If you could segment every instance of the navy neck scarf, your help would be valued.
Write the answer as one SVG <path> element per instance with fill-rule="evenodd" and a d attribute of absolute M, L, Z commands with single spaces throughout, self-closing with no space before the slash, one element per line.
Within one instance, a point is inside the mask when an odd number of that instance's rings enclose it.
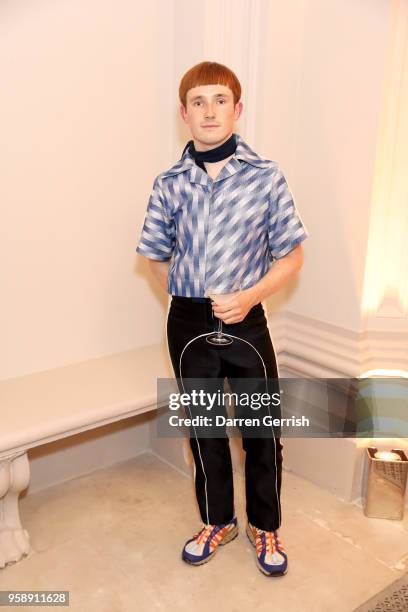
<path fill-rule="evenodd" d="M 237 145 L 234 132 L 229 139 L 217 147 L 206 151 L 196 151 L 193 140 L 189 141 L 183 151 L 183 155 L 187 148 L 188 148 L 190 154 L 194 159 L 196 164 L 206 172 L 204 162 L 214 163 L 231 156 L 235 153 Z"/>

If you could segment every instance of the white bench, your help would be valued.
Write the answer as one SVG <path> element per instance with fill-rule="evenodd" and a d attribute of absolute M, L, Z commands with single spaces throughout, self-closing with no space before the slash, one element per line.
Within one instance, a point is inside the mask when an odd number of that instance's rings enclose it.
<path fill-rule="evenodd" d="M 30 471 L 27 453 L 28 449 L 156 409 L 157 405 L 157 378 L 173 378 L 174 375 L 166 346 L 152 345 L 147 347 L 132 350 L 67 366 L 6 380 L 0 381 L 0 568 L 19 560 L 29 552 L 29 534 L 21 525 L 18 501 L 19 494 L 29 485 Z"/>

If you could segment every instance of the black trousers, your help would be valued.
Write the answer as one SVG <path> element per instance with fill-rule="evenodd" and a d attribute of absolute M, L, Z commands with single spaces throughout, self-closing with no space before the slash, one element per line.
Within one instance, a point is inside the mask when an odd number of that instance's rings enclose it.
<path fill-rule="evenodd" d="M 180 356 L 182 379 L 189 378 L 228 380 L 232 392 L 243 390 L 243 379 L 264 379 L 266 369 L 267 378 L 278 380 L 278 373 L 274 351 L 262 305 L 258 304 L 252 308 L 242 322 L 233 324 L 223 324 L 223 331 L 245 341 L 235 341 L 229 346 L 212 346 L 202 337 L 192 341 L 197 336 L 213 331 L 217 327 L 218 319 L 213 315 L 211 301 L 207 298 L 192 298 L 172 296 L 167 322 L 167 335 L 169 350 L 176 378 L 180 378 Z M 241 429 L 245 461 L 246 510 L 248 519 L 255 527 L 269 531 L 277 530 L 281 524 L 280 496 L 282 472 L 282 445 L 279 438 L 272 434 L 268 437 L 247 436 Z M 201 517 L 204 523 L 221 524 L 230 521 L 235 515 L 232 464 L 228 437 L 197 437 L 190 434 L 190 442 L 195 464 L 195 490 Z M 215 387 L 208 379 L 208 387 L 214 393 Z M 274 416 L 281 416 L 275 412 Z"/>

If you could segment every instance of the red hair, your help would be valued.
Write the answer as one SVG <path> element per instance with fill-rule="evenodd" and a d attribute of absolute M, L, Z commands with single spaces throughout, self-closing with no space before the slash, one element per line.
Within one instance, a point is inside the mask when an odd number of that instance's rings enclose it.
<path fill-rule="evenodd" d="M 234 105 L 240 101 L 241 95 L 241 86 L 239 81 L 234 72 L 224 65 L 214 62 L 204 61 L 194 66 L 183 75 L 179 87 L 179 95 L 180 101 L 185 109 L 187 106 L 187 92 L 194 87 L 203 85 L 220 84 L 229 87 L 233 93 Z"/>

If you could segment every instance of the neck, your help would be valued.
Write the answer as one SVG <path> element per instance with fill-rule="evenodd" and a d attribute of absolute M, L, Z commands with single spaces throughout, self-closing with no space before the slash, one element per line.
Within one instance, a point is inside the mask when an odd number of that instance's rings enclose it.
<path fill-rule="evenodd" d="M 237 145 L 235 135 L 233 132 L 228 138 L 219 145 L 213 148 L 203 151 L 196 151 L 193 140 L 189 141 L 188 145 L 185 147 L 189 149 L 190 156 L 192 156 L 196 164 L 204 170 L 206 170 L 203 162 L 211 163 L 215 163 L 232 156 L 235 153 Z"/>
<path fill-rule="evenodd" d="M 209 151 L 221 146 L 231 138 L 233 134 L 233 132 L 231 132 L 227 137 L 222 140 L 222 141 L 215 144 L 207 145 L 206 144 L 201 142 L 194 139 L 193 140 L 195 151 L 200 152 L 202 152 Z"/>

